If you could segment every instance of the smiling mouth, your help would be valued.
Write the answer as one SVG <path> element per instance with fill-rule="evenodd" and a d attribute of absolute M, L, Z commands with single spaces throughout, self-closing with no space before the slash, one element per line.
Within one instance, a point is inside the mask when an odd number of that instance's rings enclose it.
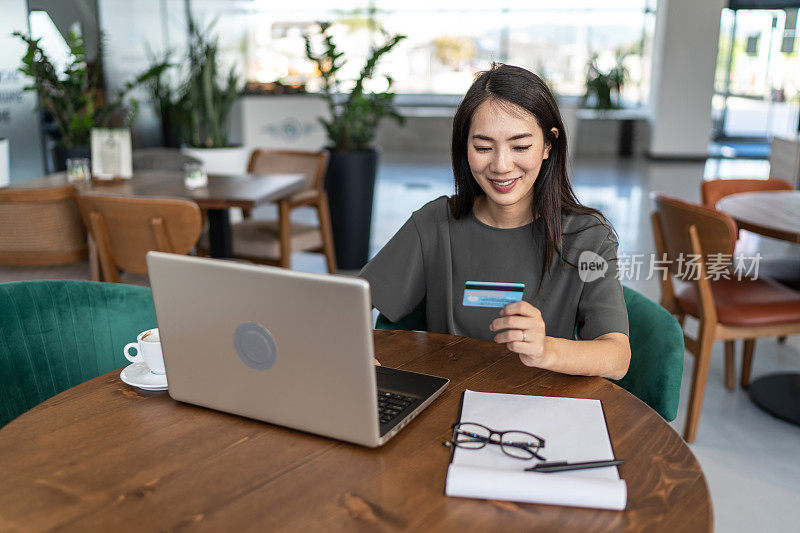
<path fill-rule="evenodd" d="M 504 180 L 488 179 L 494 190 L 500 193 L 508 193 L 515 187 L 516 183 L 521 178 L 512 178 L 514 179 Z"/>
<path fill-rule="evenodd" d="M 502 186 L 506 186 L 510 184 L 519 178 L 513 178 L 515 179 L 505 180 L 494 180 L 490 179 L 490 181 L 498 185 Z"/>

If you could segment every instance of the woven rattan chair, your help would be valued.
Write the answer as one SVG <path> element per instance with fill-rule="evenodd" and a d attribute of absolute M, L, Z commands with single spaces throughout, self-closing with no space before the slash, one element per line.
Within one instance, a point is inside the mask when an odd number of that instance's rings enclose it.
<path fill-rule="evenodd" d="M 44 189 L 0 189 L 0 264 L 22 266 L 39 266 L 65 264 L 81 260 L 87 256 L 87 245 L 86 232 L 76 205 L 76 192 L 72 184 Z"/>
<path fill-rule="evenodd" d="M 327 195 L 323 187 L 328 159 L 327 152 L 313 152 L 278 150 L 257 150 L 252 153 L 247 172 L 257 174 L 284 173 L 305 174 L 308 187 L 294 195 L 278 202 L 279 216 L 277 220 L 262 220 L 248 219 L 232 226 L 233 257 L 257 263 L 289 268 L 292 251 L 310 251 L 324 253 L 329 273 L 336 273 L 336 264 Z M 307 205 L 317 211 L 319 225 L 315 226 L 290 220 L 291 210 Z M 202 248 L 208 248 L 208 236 L 204 235 L 201 241 Z"/>
<path fill-rule="evenodd" d="M 120 283 L 119 270 L 141 274 L 147 274 L 146 253 L 152 250 L 182 254 L 188 254 L 195 246 L 202 230 L 200 210 L 194 202 L 176 199 L 138 198 L 120 197 L 87 193 L 78 198 L 81 215 L 96 244 L 101 267 L 105 281 Z"/>
<path fill-rule="evenodd" d="M 692 204 L 657 193 L 651 194 L 655 210 L 652 217 L 657 256 L 668 260 L 670 275 L 661 278 L 661 305 L 676 316 L 683 326 L 686 315 L 696 318 L 699 323 L 697 338 L 684 337 L 686 349 L 695 357 L 687 418 L 684 433 L 685 441 L 691 442 L 695 440 L 708 373 L 713 343 L 717 340 L 726 340 L 726 382 L 732 381 L 732 354 L 730 340 L 745 339 L 745 352 L 752 356 L 752 339 L 767 336 L 787 335 L 800 333 L 800 294 L 772 280 L 759 278 L 737 278 L 734 274 L 716 279 L 707 275 L 707 266 L 714 256 L 732 256 L 738 228 L 730 216 L 700 205 Z M 698 258 L 695 274 L 683 277 L 684 286 L 680 289 L 673 284 L 673 277 L 680 278 L 680 258 Z M 746 356 L 742 375 L 750 375 L 749 360 Z"/>

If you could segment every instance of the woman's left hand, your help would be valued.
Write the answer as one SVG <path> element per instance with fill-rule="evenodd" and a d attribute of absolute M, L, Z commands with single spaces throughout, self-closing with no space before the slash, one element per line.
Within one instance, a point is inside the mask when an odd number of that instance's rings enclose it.
<path fill-rule="evenodd" d="M 510 351 L 519 354 L 521 360 L 526 366 L 542 367 L 544 362 L 545 330 L 545 324 L 540 311 L 529 303 L 525 301 L 520 301 L 505 306 L 500 312 L 501 317 L 492 321 L 490 325 L 490 331 L 502 331 L 493 338 L 496 343 L 505 343 Z"/>

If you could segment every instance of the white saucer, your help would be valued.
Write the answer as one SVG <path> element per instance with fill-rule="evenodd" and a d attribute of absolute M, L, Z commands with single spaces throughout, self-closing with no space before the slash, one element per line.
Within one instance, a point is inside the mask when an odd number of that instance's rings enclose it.
<path fill-rule="evenodd" d="M 167 380 L 166 375 L 153 374 L 146 365 L 140 363 L 136 363 L 128 366 L 123 369 L 120 374 L 120 379 L 126 384 L 146 390 L 151 391 L 159 391 L 168 390 Z"/>

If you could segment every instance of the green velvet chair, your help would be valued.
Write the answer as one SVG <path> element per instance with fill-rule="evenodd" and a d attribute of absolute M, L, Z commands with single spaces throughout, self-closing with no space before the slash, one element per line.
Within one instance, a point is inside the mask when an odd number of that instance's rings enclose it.
<path fill-rule="evenodd" d="M 122 351 L 126 343 L 133 341 L 138 333 L 156 326 L 151 292 L 148 288 L 117 284 L 70 280 L 47 280 L 0 283 L 0 427 L 32 407 L 65 390 L 100 375 L 129 364 Z"/>
<path fill-rule="evenodd" d="M 677 414 L 683 368 L 684 350 L 683 331 L 677 321 L 666 309 L 632 289 L 623 285 L 623 293 L 629 318 L 631 353 L 631 360 L 628 372 L 622 379 L 612 381 L 639 398 L 662 416 L 667 421 L 673 421 Z M 376 329 L 426 330 L 425 299 L 409 315 L 394 323 L 390 322 L 383 314 L 379 315 L 376 324 Z"/>

